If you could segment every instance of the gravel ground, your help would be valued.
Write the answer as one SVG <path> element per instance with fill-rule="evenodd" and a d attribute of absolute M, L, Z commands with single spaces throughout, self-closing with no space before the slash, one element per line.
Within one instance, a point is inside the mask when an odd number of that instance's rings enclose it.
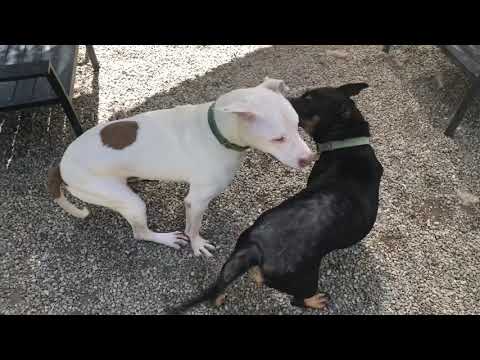
<path fill-rule="evenodd" d="M 74 104 L 82 118 L 84 127 L 148 110 L 209 101 L 234 88 L 256 85 L 266 76 L 285 79 L 293 96 L 312 86 L 341 84 L 352 81 L 366 81 L 372 86 L 357 98 L 358 105 L 370 122 L 377 154 L 385 169 L 381 192 L 381 206 L 376 226 L 367 239 L 355 247 L 330 254 L 322 264 L 319 288 L 332 296 L 329 311 L 302 310 L 289 306 L 289 297 L 269 289 L 257 289 L 246 276 L 229 289 L 226 306 L 220 310 L 201 305 L 190 313 L 199 314 L 479 314 L 480 255 L 479 207 L 480 105 L 473 106 L 454 141 L 442 135 L 448 116 L 465 91 L 466 83 L 461 71 L 432 46 L 399 47 L 389 56 L 382 53 L 378 46 L 98 46 L 96 50 L 102 68 L 98 76 L 94 76 L 90 65 L 84 62 L 84 47 L 80 48 Z M 203 235 L 219 245 L 215 258 L 210 260 L 193 257 L 189 249 L 179 251 L 149 243 L 135 241 L 125 220 L 109 210 L 89 205 L 94 214 L 86 222 L 70 217 L 47 197 L 45 185 L 47 167 L 58 160 L 74 137 L 60 108 L 0 114 L 0 314 L 159 314 L 167 306 L 192 296 L 213 281 L 239 234 L 264 210 L 274 206 L 303 187 L 309 172 L 288 169 L 264 154 L 250 152 L 231 186 L 211 204 L 203 224 Z M 183 201 L 187 191 L 185 184 L 146 182 L 133 185 L 147 203 L 150 226 L 157 231 L 170 231 L 184 228 Z M 443 88 L 439 90 L 436 76 L 443 74 Z"/>

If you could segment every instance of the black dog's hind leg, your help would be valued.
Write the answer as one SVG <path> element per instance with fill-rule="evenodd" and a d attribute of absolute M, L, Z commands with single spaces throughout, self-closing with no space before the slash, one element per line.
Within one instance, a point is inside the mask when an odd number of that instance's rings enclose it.
<path fill-rule="evenodd" d="M 316 294 L 318 289 L 319 267 L 315 266 L 314 268 L 298 273 L 291 281 L 291 287 L 289 292 L 294 296 L 291 303 L 294 306 L 306 308 L 323 309 L 328 305 L 328 296 L 325 294 Z"/>

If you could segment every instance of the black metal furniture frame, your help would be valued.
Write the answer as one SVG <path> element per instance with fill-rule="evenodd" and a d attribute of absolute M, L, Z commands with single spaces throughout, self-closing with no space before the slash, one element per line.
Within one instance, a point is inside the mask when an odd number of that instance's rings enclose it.
<path fill-rule="evenodd" d="M 469 106 L 475 98 L 475 97 L 480 96 L 480 45 L 437 45 L 454 63 L 460 66 L 471 82 L 470 88 L 468 89 L 466 94 L 450 118 L 448 127 L 445 131 L 445 135 L 449 137 L 453 137 L 455 131 L 463 119 Z M 389 53 L 392 45 L 384 45 L 383 50 L 384 52 Z"/>
<path fill-rule="evenodd" d="M 78 46 L 75 46 L 73 56 L 71 75 L 69 88 L 65 88 L 66 81 L 63 83 L 50 59 L 43 60 L 32 62 L 27 62 L 15 64 L 0 65 L 0 83 L 7 83 L 18 82 L 13 86 L 17 86 L 21 80 L 46 78 L 56 96 L 48 96 L 44 99 L 36 97 L 32 95 L 30 101 L 24 101 L 17 103 L 14 101 L 6 104 L 0 105 L 0 111 L 20 110 L 26 108 L 47 105 L 61 104 L 67 116 L 76 136 L 80 136 L 83 132 L 77 115 L 73 107 L 71 97 L 72 97 L 77 57 Z M 95 70 L 95 72 L 100 68 L 92 45 L 86 45 L 88 56 Z"/>

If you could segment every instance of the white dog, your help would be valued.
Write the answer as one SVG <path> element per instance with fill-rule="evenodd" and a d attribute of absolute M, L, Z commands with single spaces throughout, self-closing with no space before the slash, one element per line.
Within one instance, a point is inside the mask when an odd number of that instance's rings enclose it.
<path fill-rule="evenodd" d="M 73 216 L 84 218 L 90 213 L 87 209 L 80 210 L 65 198 L 60 185 L 65 186 L 71 194 L 85 202 L 109 208 L 120 213 L 131 225 L 135 239 L 150 241 L 178 249 L 190 240 L 194 255 L 212 256 L 210 252 L 215 247 L 200 236 L 202 218 L 211 200 L 226 189 L 231 182 L 244 157 L 244 150 L 251 147 L 272 155 L 285 164 L 295 168 L 306 167 L 313 159 L 314 155 L 300 136 L 298 130 L 298 115 L 282 93 L 285 88 L 284 81 L 266 78 L 264 82 L 256 87 L 235 90 L 220 97 L 214 102 L 143 113 L 130 118 L 97 125 L 75 140 L 66 150 L 59 166 L 49 169 L 48 189 L 57 204 Z M 145 202 L 126 185 L 129 177 L 153 180 L 184 181 L 190 184 L 189 192 L 184 202 L 186 210 L 186 226 L 184 232 L 156 233 L 148 229 Z"/>

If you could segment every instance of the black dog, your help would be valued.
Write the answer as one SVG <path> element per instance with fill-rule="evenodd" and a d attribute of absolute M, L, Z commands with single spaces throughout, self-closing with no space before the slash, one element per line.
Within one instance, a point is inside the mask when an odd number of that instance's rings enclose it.
<path fill-rule="evenodd" d="M 317 293 L 320 263 L 323 257 L 333 250 L 347 248 L 361 241 L 371 230 L 376 220 L 379 198 L 379 189 L 383 169 L 368 141 L 370 134 L 368 125 L 350 97 L 356 95 L 369 85 L 362 83 L 345 85 L 337 88 L 324 87 L 308 91 L 302 97 L 289 99 L 300 118 L 300 124 L 315 141 L 321 153 L 311 172 L 306 188 L 277 207 L 263 213 L 254 224 L 240 235 L 234 251 L 223 267 L 216 283 L 203 294 L 169 312 L 178 313 L 207 300 L 212 300 L 219 306 L 224 300 L 224 291 L 230 283 L 251 268 L 256 281 L 293 296 L 292 305 L 321 309 L 327 305 L 327 296 Z"/>

